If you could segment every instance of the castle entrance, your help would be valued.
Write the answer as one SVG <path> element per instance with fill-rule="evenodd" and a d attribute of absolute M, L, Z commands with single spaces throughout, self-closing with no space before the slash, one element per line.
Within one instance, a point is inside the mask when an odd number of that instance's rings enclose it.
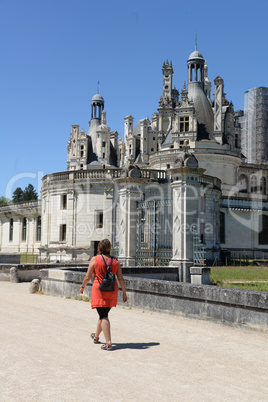
<path fill-rule="evenodd" d="M 136 259 L 135 266 L 168 266 L 172 256 L 172 231 L 173 227 L 172 223 L 173 207 L 172 200 L 153 200 L 151 201 L 137 202 L 136 242 Z"/>

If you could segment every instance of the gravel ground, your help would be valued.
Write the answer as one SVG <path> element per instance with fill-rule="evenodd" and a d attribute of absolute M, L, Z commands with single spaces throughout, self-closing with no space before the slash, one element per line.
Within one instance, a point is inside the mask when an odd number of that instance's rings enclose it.
<path fill-rule="evenodd" d="M 210 322 L 133 309 L 118 307 L 112 310 L 110 314 L 114 347 L 113 351 L 102 351 L 99 345 L 92 344 L 89 334 L 95 330 L 98 315 L 87 302 L 29 293 L 29 283 L 18 283 L 0 282 L 0 401 L 7 401 L 188 401 L 268 401 L 268 334 L 240 329 Z"/>

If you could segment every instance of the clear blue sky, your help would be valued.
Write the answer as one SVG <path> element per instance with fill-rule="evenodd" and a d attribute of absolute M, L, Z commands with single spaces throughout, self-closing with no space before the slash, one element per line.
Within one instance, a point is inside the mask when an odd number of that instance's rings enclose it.
<path fill-rule="evenodd" d="M 187 79 L 187 60 L 195 45 L 195 33 L 197 33 L 198 49 L 207 61 L 209 78 L 212 82 L 219 74 L 224 80 L 227 99 L 233 101 L 235 109 L 243 109 L 244 92 L 250 88 L 268 85 L 267 70 L 268 0 L 228 0 L 224 1 L 206 0 L 176 1 L 104 0 L 0 0 L 1 85 L 0 106 L 1 125 L 0 182 L 0 196 L 10 196 L 17 186 L 24 188 L 31 182 L 40 191 L 40 179 L 42 175 L 66 170 L 67 144 L 72 124 L 78 124 L 87 132 L 90 115 L 90 100 L 97 91 L 97 81 L 100 81 L 100 92 L 104 98 L 108 125 L 123 138 L 124 117 L 132 113 L 135 123 L 157 111 L 162 88 L 162 64 L 165 59 L 173 60 L 174 83 L 180 91 Z"/>

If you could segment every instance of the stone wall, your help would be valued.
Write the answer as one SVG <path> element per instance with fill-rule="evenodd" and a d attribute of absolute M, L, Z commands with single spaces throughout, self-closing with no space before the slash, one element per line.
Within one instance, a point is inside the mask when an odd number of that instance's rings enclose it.
<path fill-rule="evenodd" d="M 141 278 L 141 277 L 131 277 L 124 274 L 128 297 L 128 307 L 133 307 L 155 311 L 163 311 L 171 314 L 206 320 L 211 320 L 222 323 L 232 325 L 268 332 L 268 292 L 262 292 L 250 291 L 205 285 L 197 285 L 171 281 Z M 80 297 L 79 290 L 85 273 L 81 273 L 63 270 L 49 270 L 45 269 L 41 271 L 41 285 L 42 291 L 46 294 L 68 297 Z M 85 289 L 84 295 L 90 298 L 91 292 L 91 284 L 88 284 Z M 121 294 L 119 294 L 119 304 L 122 304 L 121 299 Z"/>

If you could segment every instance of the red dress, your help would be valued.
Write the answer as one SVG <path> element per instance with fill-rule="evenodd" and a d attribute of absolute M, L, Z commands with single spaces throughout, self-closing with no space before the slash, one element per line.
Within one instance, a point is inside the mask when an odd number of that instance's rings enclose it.
<path fill-rule="evenodd" d="M 107 292 L 99 290 L 99 285 L 102 281 L 107 270 L 103 259 L 102 255 L 95 256 L 94 271 L 94 276 L 91 295 L 91 308 L 93 309 L 97 307 L 116 307 L 117 303 L 118 293 L 118 285 L 116 280 L 115 282 L 115 288 L 114 292 Z M 115 257 L 112 264 L 111 271 L 116 275 L 118 267 L 118 263 Z M 109 267 L 111 262 L 111 258 L 105 260 L 108 267 Z M 98 280 L 97 278 L 98 275 Z"/>

